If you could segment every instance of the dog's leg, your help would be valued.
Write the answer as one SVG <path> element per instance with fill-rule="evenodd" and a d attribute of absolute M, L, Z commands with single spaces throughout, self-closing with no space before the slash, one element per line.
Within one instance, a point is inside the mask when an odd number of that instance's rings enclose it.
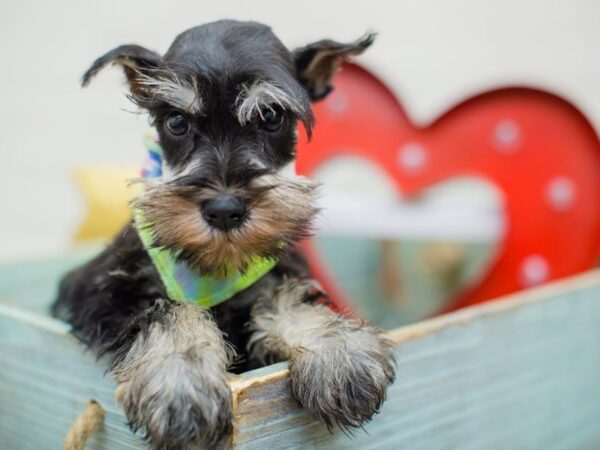
<path fill-rule="evenodd" d="M 270 354 L 289 360 L 290 378 L 292 395 L 315 417 L 325 423 L 330 430 L 335 424 L 344 429 L 360 426 L 377 412 L 385 398 L 387 387 L 395 377 L 391 343 L 382 336 L 380 330 L 337 315 L 324 305 L 307 303 L 314 294 L 315 283 L 311 281 L 289 280 L 279 287 L 274 298 L 262 300 L 254 307 L 251 326 L 254 332 L 249 343 L 249 349 L 254 356 L 264 359 Z"/>
<path fill-rule="evenodd" d="M 227 348 L 222 335 L 208 312 L 192 305 L 158 301 L 156 305 L 135 319 L 130 330 L 137 329 L 137 334 L 126 351 L 117 356 L 112 372 L 118 383 L 116 394 L 117 399 L 124 409 L 133 429 L 145 429 L 150 443 L 157 449 L 185 449 L 201 445 L 213 448 L 230 429 L 231 419 L 231 393 L 226 380 L 226 369 L 231 356 Z"/>

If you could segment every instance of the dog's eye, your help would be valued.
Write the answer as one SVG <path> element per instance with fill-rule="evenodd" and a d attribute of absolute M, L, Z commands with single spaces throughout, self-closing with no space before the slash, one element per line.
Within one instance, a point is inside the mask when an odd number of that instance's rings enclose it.
<path fill-rule="evenodd" d="M 189 125 L 185 117 L 181 113 L 175 112 L 169 115 L 166 119 L 166 127 L 168 131 L 172 134 L 176 136 L 181 136 L 188 132 L 189 128 Z"/>
<path fill-rule="evenodd" d="M 285 117 L 282 112 L 272 108 L 268 108 L 261 112 L 260 117 L 261 121 L 260 122 L 261 127 L 267 131 L 274 132 L 280 129 L 283 125 Z"/>

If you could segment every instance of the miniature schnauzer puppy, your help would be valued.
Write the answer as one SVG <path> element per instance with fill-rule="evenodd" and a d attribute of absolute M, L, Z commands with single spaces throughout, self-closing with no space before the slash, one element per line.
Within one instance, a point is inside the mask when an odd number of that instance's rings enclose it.
<path fill-rule="evenodd" d="M 373 41 L 373 34 L 346 45 L 326 39 L 290 52 L 267 26 L 256 23 L 225 20 L 193 28 L 179 35 L 164 56 L 137 45 L 122 45 L 96 60 L 83 77 L 84 87 L 104 67 L 113 63 L 124 68 L 133 101 L 150 114 L 164 152 L 163 177 L 145 181 L 144 191 L 133 205 L 151 225 L 153 246 L 167 250 L 197 274 L 225 278 L 233 271 L 244 274 L 254 257 L 276 258 L 277 262 L 267 274 L 225 302 L 208 309 L 170 298 L 133 220 L 99 256 L 65 276 L 60 286 L 53 313 L 71 324 L 73 333 L 98 354 L 111 358 L 111 372 L 118 384 L 116 395 L 134 431 L 140 429 L 154 448 L 174 449 L 217 446 L 231 432 L 232 414 L 231 393 L 227 383 L 227 371 L 238 372 L 279 360 L 289 360 L 291 394 L 311 414 L 329 427 L 359 427 L 379 410 L 394 375 L 392 347 L 379 330 L 331 311 L 320 299 L 325 295 L 311 278 L 304 260 L 295 243 L 308 234 L 315 212 L 315 184 L 307 178 L 286 174 L 282 169 L 294 161 L 298 120 L 309 134 L 314 121 L 310 103 L 323 98 L 332 90 L 331 79 L 343 61 L 364 51 Z"/>

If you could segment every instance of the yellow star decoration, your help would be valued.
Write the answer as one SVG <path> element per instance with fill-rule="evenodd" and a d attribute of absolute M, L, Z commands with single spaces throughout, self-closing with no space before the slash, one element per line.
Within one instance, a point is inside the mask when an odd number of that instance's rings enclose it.
<path fill-rule="evenodd" d="M 131 213 L 128 202 L 140 191 L 140 184 L 130 185 L 130 180 L 141 177 L 139 166 L 94 166 L 92 167 L 79 167 L 75 172 L 76 183 L 82 194 L 87 206 L 87 214 L 77 231 L 75 237 L 76 242 L 80 242 L 95 240 L 106 240 L 114 236 L 131 218 Z"/>

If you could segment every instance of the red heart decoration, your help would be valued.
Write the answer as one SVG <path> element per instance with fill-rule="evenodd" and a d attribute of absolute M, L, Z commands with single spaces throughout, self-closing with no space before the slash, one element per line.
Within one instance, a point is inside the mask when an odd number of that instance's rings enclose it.
<path fill-rule="evenodd" d="M 311 141 L 301 138 L 298 152 L 297 169 L 299 173 L 310 175 L 322 164 L 338 156 L 351 154 L 373 162 L 388 174 L 405 196 L 413 196 L 439 182 L 466 175 L 474 175 L 492 182 L 503 194 L 507 226 L 504 237 L 488 272 L 478 283 L 448 302 L 444 310 L 450 310 L 478 303 L 540 283 L 575 274 L 594 266 L 600 249 L 600 145 L 597 134 L 583 114 L 568 102 L 550 93 L 528 88 L 508 88 L 487 92 L 464 101 L 444 114 L 432 124 L 424 128 L 414 127 L 391 91 L 371 73 L 355 65 L 348 64 L 336 75 L 334 92 L 314 107 L 317 125 Z M 313 245 L 308 241 L 305 246 L 312 269 L 331 295 L 332 303 L 342 309 L 350 307 L 337 283 L 323 266 Z"/>

